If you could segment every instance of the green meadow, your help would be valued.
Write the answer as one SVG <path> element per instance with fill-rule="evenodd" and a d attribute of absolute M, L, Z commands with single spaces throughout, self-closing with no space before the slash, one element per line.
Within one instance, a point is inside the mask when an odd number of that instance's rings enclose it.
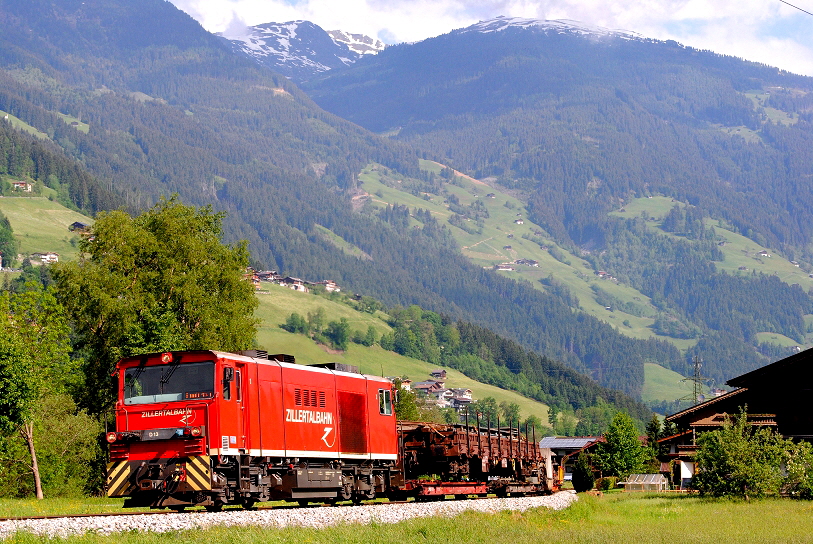
<path fill-rule="evenodd" d="M 72 260 L 78 257 L 78 235 L 68 230 L 69 225 L 77 221 L 91 224 L 93 220 L 77 212 L 68 209 L 56 202 L 44 197 L 0 197 L 0 211 L 8 218 L 15 236 L 20 242 L 20 254 L 27 256 L 35 252 L 53 251 L 59 253 L 61 259 Z"/>
<path fill-rule="evenodd" d="M 258 295 L 260 304 L 255 315 L 261 320 L 257 338 L 259 347 L 271 353 L 285 353 L 295 355 L 297 363 L 308 364 L 330 362 L 339 362 L 358 366 L 363 373 L 387 376 L 406 376 L 416 382 L 431 379 L 430 372 L 438 367 L 424 361 L 407 357 L 382 349 L 378 346 L 367 347 L 351 343 L 346 352 L 338 352 L 316 343 L 304 335 L 290 333 L 279 327 L 293 311 L 305 317 L 321 308 L 325 311 L 326 321 L 335 321 L 343 318 L 347 319 L 353 331 L 359 330 L 365 332 L 371 324 L 379 335 L 392 330 L 382 319 L 387 316 L 379 312 L 374 315 L 357 311 L 343 303 L 332 301 L 328 297 L 299 292 L 269 283 L 263 283 Z M 447 369 L 447 387 L 472 389 L 474 399 L 492 396 L 499 402 L 503 401 L 519 405 L 523 419 L 532 414 L 547 422 L 547 406 L 519 394 L 473 380 L 453 369 Z"/>

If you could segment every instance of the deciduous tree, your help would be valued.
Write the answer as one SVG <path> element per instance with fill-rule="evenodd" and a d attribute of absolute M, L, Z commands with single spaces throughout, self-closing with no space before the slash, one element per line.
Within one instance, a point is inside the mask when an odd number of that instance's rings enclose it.
<path fill-rule="evenodd" d="M 251 283 L 243 279 L 249 255 L 244 241 L 230 247 L 220 241 L 223 213 L 216 213 L 208 206 L 199 209 L 183 205 L 174 197 L 168 200 L 163 199 L 151 209 L 136 217 L 117 211 L 99 214 L 90 234 L 79 243 L 82 255 L 78 262 L 59 263 L 53 270 L 59 299 L 67 309 L 75 332 L 75 347 L 86 358 L 83 402 L 89 410 L 98 414 L 110 406 L 114 398 L 110 373 L 116 361 L 123 357 L 149 352 L 194 349 L 243 350 L 253 346 L 256 329 L 253 313 L 257 303 Z"/>
<path fill-rule="evenodd" d="M 520 418 L 520 409 L 519 405 L 513 402 L 502 401 L 499 405 L 500 411 L 504 422 L 513 424 L 518 426 Z"/>
<path fill-rule="evenodd" d="M 399 420 L 415 421 L 419 419 L 419 410 L 417 405 L 415 393 L 405 389 L 403 387 L 401 378 L 397 378 L 394 383 L 396 394 L 394 405 L 394 410 L 396 415 Z"/>
<path fill-rule="evenodd" d="M 613 419 L 604 435 L 605 441 L 597 445 L 597 451 L 594 457 L 594 462 L 602 469 L 604 476 L 616 476 L 620 478 L 625 478 L 630 474 L 640 472 L 651 457 L 650 451 L 641 444 L 638 435 L 638 431 L 633 421 L 629 415 L 620 411 Z"/>
<path fill-rule="evenodd" d="M 69 355 L 69 333 L 63 310 L 50 289 L 46 290 L 35 284 L 30 284 L 28 290 L 19 294 L 0 293 L 0 432 L 18 431 L 26 443 L 30 462 L 30 471 L 33 477 L 35 494 L 38 499 L 44 498 L 34 438 L 34 412 L 46 395 L 63 392 L 74 371 Z"/>

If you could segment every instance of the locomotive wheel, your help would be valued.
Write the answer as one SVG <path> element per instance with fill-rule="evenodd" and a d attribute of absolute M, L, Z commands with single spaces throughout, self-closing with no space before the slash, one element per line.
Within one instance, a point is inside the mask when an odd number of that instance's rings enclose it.
<path fill-rule="evenodd" d="M 215 503 L 210 505 L 206 505 L 205 508 L 207 512 L 221 512 L 223 508 L 223 503 L 221 502 L 217 502 Z"/>
<path fill-rule="evenodd" d="M 256 510 L 256 506 L 255 505 L 257 501 L 253 499 L 245 499 L 242 504 L 243 509 L 249 511 Z"/>
<path fill-rule="evenodd" d="M 181 513 L 185 511 L 186 507 L 185 505 L 182 505 L 178 506 L 174 506 L 170 507 L 170 510 L 172 510 L 176 512 Z"/>
<path fill-rule="evenodd" d="M 307 507 L 309 503 L 309 501 L 305 499 L 301 499 L 297 501 L 297 502 L 300 507 Z"/>
<path fill-rule="evenodd" d="M 345 485 L 338 491 L 337 496 L 338 501 L 347 501 L 353 498 L 352 488 L 351 490 L 350 486 Z"/>

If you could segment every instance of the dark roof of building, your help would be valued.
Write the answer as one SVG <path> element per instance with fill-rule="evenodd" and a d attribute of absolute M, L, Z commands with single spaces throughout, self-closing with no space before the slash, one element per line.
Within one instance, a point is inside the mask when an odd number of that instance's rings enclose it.
<path fill-rule="evenodd" d="M 741 388 L 727 393 L 711 399 L 707 401 L 693 406 L 684 410 L 668 416 L 664 419 L 671 421 L 674 419 L 678 419 L 682 417 L 698 410 L 703 409 L 713 404 L 723 401 L 747 391 L 747 388 Z"/>
<path fill-rule="evenodd" d="M 813 351 L 806 350 L 793 355 L 734 378 L 726 382 L 729 385 L 736 387 L 743 387 L 758 386 L 763 383 L 765 378 L 771 376 L 777 376 L 781 374 L 788 374 L 792 369 L 797 370 L 794 374 L 798 374 L 798 371 L 803 369 L 810 373 L 810 366 L 813 361 Z M 798 369 L 793 368 L 798 366 Z"/>

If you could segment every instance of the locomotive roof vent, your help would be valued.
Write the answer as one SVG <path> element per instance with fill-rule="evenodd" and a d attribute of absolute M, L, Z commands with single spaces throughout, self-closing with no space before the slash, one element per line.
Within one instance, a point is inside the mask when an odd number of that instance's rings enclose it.
<path fill-rule="evenodd" d="M 263 350 L 258 350 L 245 350 L 237 352 L 240 356 L 241 355 L 253 358 L 265 359 L 269 359 L 267 351 Z"/>
<path fill-rule="evenodd" d="M 268 354 L 268 352 L 264 350 L 245 350 L 237 352 L 240 355 L 257 359 L 263 359 L 294 364 L 296 363 L 295 356 L 287 354 Z"/>
<path fill-rule="evenodd" d="M 280 362 L 290 363 L 292 364 L 296 363 L 295 356 L 287 354 L 274 354 L 270 355 L 266 355 L 268 359 L 273 360 Z"/>
<path fill-rule="evenodd" d="M 355 365 L 345 364 L 347 363 L 331 362 L 326 363 L 320 363 L 308 365 L 309 366 L 351 373 L 360 373 L 359 367 Z"/>

